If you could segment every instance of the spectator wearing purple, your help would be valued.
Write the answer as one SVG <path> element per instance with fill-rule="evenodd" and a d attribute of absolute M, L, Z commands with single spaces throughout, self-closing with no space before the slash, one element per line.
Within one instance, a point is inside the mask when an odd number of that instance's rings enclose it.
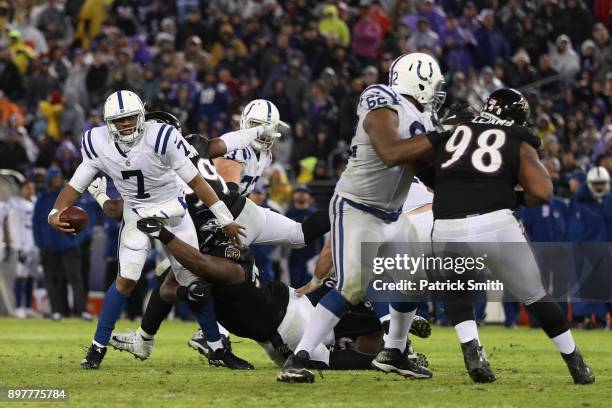
<path fill-rule="evenodd" d="M 426 50 L 435 55 L 440 55 L 441 49 L 439 45 L 440 39 L 439 35 L 434 31 L 430 29 L 429 21 L 425 16 L 420 16 L 417 25 L 417 30 L 413 33 L 408 42 L 410 49 L 415 52 Z"/>
<path fill-rule="evenodd" d="M 459 23 L 460 27 L 473 33 L 477 32 L 481 27 L 481 23 L 477 15 L 477 9 L 472 1 L 467 1 L 463 9 L 463 14 L 459 18 Z"/>
<path fill-rule="evenodd" d="M 444 34 L 445 30 L 445 12 L 439 7 L 435 6 L 434 0 L 420 0 L 417 12 L 406 15 L 401 18 L 401 22 L 405 23 L 413 31 L 418 30 L 418 24 L 421 18 L 426 18 L 432 30 L 440 36 Z"/>
<path fill-rule="evenodd" d="M 320 126 L 325 125 L 329 129 L 337 130 L 338 120 L 338 109 L 334 101 L 325 91 L 324 87 L 321 83 L 317 82 L 311 86 L 310 98 L 308 99 L 306 112 L 309 123 L 313 124 L 315 127 L 315 131 Z M 335 138 L 335 133 L 333 135 Z"/>
<path fill-rule="evenodd" d="M 382 42 L 383 32 L 381 26 L 373 19 L 374 8 L 368 8 L 354 25 L 352 31 L 352 41 L 351 50 L 353 54 L 366 64 L 374 63 L 378 56 L 378 51 Z"/>
<path fill-rule="evenodd" d="M 477 67 L 481 68 L 485 66 L 493 66 L 498 58 L 505 60 L 509 59 L 509 54 L 510 50 L 507 42 L 502 33 L 495 28 L 495 16 L 493 11 L 489 9 L 484 9 L 480 15 L 483 26 L 475 33 L 475 37 L 478 44 L 477 51 Z"/>
<path fill-rule="evenodd" d="M 449 71 L 461 70 L 466 74 L 473 65 L 471 48 L 476 45 L 476 40 L 471 32 L 460 27 L 457 18 L 449 15 L 446 20 L 446 28 L 445 32 L 441 37 L 440 42 L 443 52 L 443 58 L 447 65 Z"/>

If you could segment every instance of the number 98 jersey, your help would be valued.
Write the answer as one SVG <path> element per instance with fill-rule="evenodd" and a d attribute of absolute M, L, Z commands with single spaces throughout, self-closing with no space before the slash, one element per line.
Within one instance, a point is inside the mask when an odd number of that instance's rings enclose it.
<path fill-rule="evenodd" d="M 525 141 L 537 148 L 541 142 L 527 127 L 513 125 L 511 122 L 476 116 L 470 120 L 458 125 L 449 139 L 437 146 L 434 163 L 435 169 L 435 189 L 433 209 L 435 219 L 448 219 L 463 218 L 470 215 L 482 214 L 502 209 L 513 209 L 517 206 L 515 190 L 518 181 L 521 142 Z"/>

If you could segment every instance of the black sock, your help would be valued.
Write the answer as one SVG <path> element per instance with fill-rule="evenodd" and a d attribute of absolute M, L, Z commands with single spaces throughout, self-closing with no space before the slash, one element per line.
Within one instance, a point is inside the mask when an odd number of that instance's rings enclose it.
<path fill-rule="evenodd" d="M 538 301 L 526 306 L 529 311 L 538 321 L 549 338 L 553 338 L 569 330 L 569 324 L 558 303 L 548 295 L 547 295 Z"/>
<path fill-rule="evenodd" d="M 377 356 L 373 354 L 362 353 L 352 349 L 345 349 L 343 350 L 335 350 L 330 353 L 330 361 L 329 368 L 333 370 L 349 370 L 370 369 L 372 360 Z"/>
<path fill-rule="evenodd" d="M 302 228 L 304 236 L 304 240 L 306 244 L 308 244 L 321 237 L 326 233 L 330 231 L 331 226 L 330 225 L 328 210 L 320 210 L 307 217 L 302 223 Z"/>
<path fill-rule="evenodd" d="M 155 335 L 159 329 L 163 321 L 169 314 L 173 307 L 173 305 L 166 302 L 160 297 L 160 288 L 164 280 L 167 273 L 164 273 L 162 276 L 158 277 L 156 285 L 152 292 L 141 323 L 141 327 L 148 335 Z"/>

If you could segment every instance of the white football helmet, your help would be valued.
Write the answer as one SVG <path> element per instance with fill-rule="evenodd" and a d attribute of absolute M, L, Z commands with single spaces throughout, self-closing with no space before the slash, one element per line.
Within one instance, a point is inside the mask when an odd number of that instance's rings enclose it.
<path fill-rule="evenodd" d="M 104 118 L 110 133 L 114 140 L 129 146 L 135 143 L 144 132 L 145 120 L 145 112 L 144 105 L 140 98 L 133 92 L 125 90 L 120 90 L 111 94 L 106 100 L 104 106 Z M 135 115 L 136 119 L 132 127 L 120 130 L 116 127 L 115 120 Z"/>
<path fill-rule="evenodd" d="M 445 100 L 446 96 L 446 92 L 442 91 L 444 83 L 444 79 L 439 66 L 435 59 L 428 54 L 420 53 L 410 53 L 401 56 L 394 60 L 389 71 L 389 86 L 401 95 L 409 95 L 415 99 L 428 110 L 435 112 L 441 107 Z"/>
<path fill-rule="evenodd" d="M 610 192 L 610 176 L 607 170 L 603 167 L 593 167 L 588 171 L 587 176 L 587 186 L 591 193 L 595 199 L 600 200 Z"/>
<path fill-rule="evenodd" d="M 248 103 L 242 112 L 240 120 L 240 129 L 246 129 L 262 125 L 274 125 L 280 123 L 280 117 L 278 109 L 272 102 L 262 99 L 257 99 Z M 276 138 L 272 137 L 264 132 L 265 133 L 258 137 L 250 144 L 256 151 L 267 150 L 271 148 Z"/>

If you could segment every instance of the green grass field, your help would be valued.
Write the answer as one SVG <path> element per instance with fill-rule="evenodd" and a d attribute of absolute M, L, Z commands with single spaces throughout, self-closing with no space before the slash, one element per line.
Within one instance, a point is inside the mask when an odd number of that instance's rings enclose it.
<path fill-rule="evenodd" d="M 315 384 L 280 384 L 275 378 L 278 371 L 253 341 L 235 339 L 234 348 L 237 354 L 250 360 L 257 368 L 251 372 L 238 372 L 211 367 L 185 344 L 196 326 L 179 322 L 165 322 L 156 340 L 157 344 L 150 359 L 142 362 L 125 353 L 109 350 L 99 371 L 84 371 L 79 368 L 79 363 L 95 329 L 95 324 L 72 320 L 56 323 L 43 320 L 24 320 L 0 319 L 0 387 L 41 388 L 67 388 L 71 394 L 67 405 L 89 407 L 231 406 L 299 407 L 308 406 L 340 407 L 369 406 L 528 407 L 599 407 L 612 406 L 612 331 L 579 331 L 574 335 L 598 378 L 593 386 L 574 386 L 561 358 L 542 332 L 534 329 L 511 330 L 492 326 L 482 328 L 481 333 L 498 378 L 497 383 L 475 386 L 464 372 L 462 358 L 454 332 L 448 328 L 433 328 L 432 338 L 425 340 L 415 339 L 415 348 L 427 355 L 435 377 L 430 380 L 406 380 L 398 376 L 369 371 L 354 372 L 324 372 L 324 378 L 317 377 Z M 120 330 L 139 327 L 134 323 L 122 321 L 116 326 Z M 5 406 L 24 406 L 4 402 Z M 30 403 L 26 406 L 49 405 Z"/>

